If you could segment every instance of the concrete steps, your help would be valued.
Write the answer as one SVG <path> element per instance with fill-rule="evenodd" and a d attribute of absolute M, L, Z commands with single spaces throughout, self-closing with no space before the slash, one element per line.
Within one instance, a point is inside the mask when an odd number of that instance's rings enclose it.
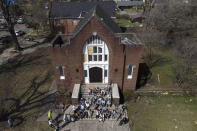
<path fill-rule="evenodd" d="M 90 89 L 94 89 L 98 87 L 102 90 L 105 90 L 105 87 L 109 84 L 102 84 L 96 83 L 93 83 L 89 84 L 82 84 L 80 90 L 80 96 L 84 98 L 89 98 L 93 96 L 94 95 L 90 95 L 89 97 L 88 92 L 89 87 Z"/>

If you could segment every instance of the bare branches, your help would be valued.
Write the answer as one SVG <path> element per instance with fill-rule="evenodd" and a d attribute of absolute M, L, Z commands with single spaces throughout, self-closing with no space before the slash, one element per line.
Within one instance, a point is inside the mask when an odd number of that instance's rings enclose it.
<path fill-rule="evenodd" d="M 158 46 L 166 45 L 166 47 L 176 53 L 177 59 L 172 61 L 174 63 L 173 68 L 174 74 L 176 78 L 176 82 L 178 87 L 182 87 L 191 86 L 197 81 L 197 67 L 196 69 L 197 61 L 197 21 L 197 0 L 191 0 L 186 3 L 182 1 L 178 0 L 173 0 L 166 3 L 160 4 L 149 10 L 146 10 L 145 15 L 146 16 L 145 23 L 146 31 L 145 29 L 146 35 L 143 34 L 143 38 L 145 45 L 145 54 L 144 58 L 150 67 L 155 65 L 153 64 L 159 60 L 154 59 L 154 48 Z"/>
<path fill-rule="evenodd" d="M 22 49 L 19 44 L 18 40 L 16 36 L 14 28 L 15 22 L 15 16 L 14 18 L 15 14 L 15 6 L 14 4 L 9 1 L 11 0 L 0 0 L 0 6 L 2 10 L 3 14 L 4 17 L 7 23 L 8 29 L 8 30 L 10 33 L 12 37 L 13 41 L 15 45 L 15 49 L 20 51 Z"/>

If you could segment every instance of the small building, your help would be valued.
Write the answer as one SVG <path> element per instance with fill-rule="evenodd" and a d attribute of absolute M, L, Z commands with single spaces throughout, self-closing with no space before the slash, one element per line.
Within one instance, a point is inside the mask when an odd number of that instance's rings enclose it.
<path fill-rule="evenodd" d="M 94 3 L 93 7 L 78 21 L 75 27 L 68 32 L 64 33 L 57 34 L 53 41 L 51 43 L 51 47 L 48 48 L 50 52 L 55 75 L 55 79 L 58 86 L 59 91 L 64 92 L 68 91 L 72 91 L 76 84 L 109 84 L 116 83 L 119 89 L 130 89 L 135 90 L 138 73 L 139 62 L 140 58 L 142 45 L 135 34 L 131 33 L 123 33 L 119 26 L 113 20 L 108 12 L 98 3 Z M 63 29 L 67 28 L 65 24 Z M 75 92 L 79 92 L 76 89 Z"/>
<path fill-rule="evenodd" d="M 143 8 L 144 4 L 145 4 L 144 1 L 132 1 L 128 0 L 130 1 L 117 1 L 117 5 L 119 9 L 124 10 L 122 9 L 135 8 Z"/>
<path fill-rule="evenodd" d="M 50 25 L 52 32 L 60 32 L 66 34 L 71 34 L 75 28 L 78 24 L 80 20 L 84 18 L 84 17 L 92 8 L 95 4 L 95 2 L 94 1 L 90 1 L 88 2 L 52 2 L 51 5 L 50 9 L 49 16 Z M 115 2 L 111 1 L 107 1 L 103 2 L 101 1 L 97 1 L 98 4 L 111 18 L 115 18 L 116 14 L 116 6 Z"/>

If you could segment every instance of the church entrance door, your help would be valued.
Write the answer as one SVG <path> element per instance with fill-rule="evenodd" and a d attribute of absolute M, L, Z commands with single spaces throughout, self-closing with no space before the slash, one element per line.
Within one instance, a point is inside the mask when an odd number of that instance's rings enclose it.
<path fill-rule="evenodd" d="M 102 68 L 96 67 L 94 67 L 92 68 L 89 69 L 89 74 L 90 78 L 89 76 L 90 82 L 91 83 L 102 83 L 102 76 L 103 72 L 102 74 Z"/>

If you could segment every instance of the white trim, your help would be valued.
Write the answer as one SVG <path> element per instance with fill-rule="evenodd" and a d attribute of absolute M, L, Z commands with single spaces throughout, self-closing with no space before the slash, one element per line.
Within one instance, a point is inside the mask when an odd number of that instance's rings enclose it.
<path fill-rule="evenodd" d="M 102 83 L 108 83 L 108 79 L 109 69 L 108 70 L 109 64 L 109 51 L 106 44 L 105 43 L 100 37 L 96 36 L 93 36 L 87 40 L 83 48 L 83 55 L 87 55 L 85 56 L 87 61 L 83 62 L 83 70 L 87 70 L 87 77 L 84 77 L 85 83 L 90 83 L 89 73 L 89 69 L 95 67 L 103 68 L 102 69 Z M 104 77 L 104 70 L 107 70 L 107 77 Z M 93 47 L 96 47 L 97 48 L 97 52 L 95 54 L 94 51 Z M 102 61 L 99 61 L 99 55 L 102 55 Z M 89 55 L 93 56 L 92 57 L 92 61 L 89 61 Z M 97 60 L 95 61 L 94 59 L 94 55 L 97 55 Z M 99 52 L 99 48 L 102 48 L 102 52 L 100 54 Z M 107 55 L 107 61 L 105 61 L 105 55 Z M 89 48 L 89 52 L 88 50 Z"/>
<path fill-rule="evenodd" d="M 55 67 L 58 69 L 58 70 L 60 78 L 60 80 L 65 80 L 65 76 L 64 69 L 65 67 L 61 65 Z M 61 66 L 63 75 L 60 74 L 60 70 L 59 69 Z"/>
<path fill-rule="evenodd" d="M 128 74 L 127 78 L 130 79 L 134 78 L 133 77 L 134 68 L 136 68 L 136 66 L 131 64 L 132 65 L 128 65 L 128 72 L 129 70 L 129 66 L 132 66 L 131 73 L 130 75 Z"/>
<path fill-rule="evenodd" d="M 65 80 L 65 76 L 60 76 L 61 81 L 62 80 Z"/>

